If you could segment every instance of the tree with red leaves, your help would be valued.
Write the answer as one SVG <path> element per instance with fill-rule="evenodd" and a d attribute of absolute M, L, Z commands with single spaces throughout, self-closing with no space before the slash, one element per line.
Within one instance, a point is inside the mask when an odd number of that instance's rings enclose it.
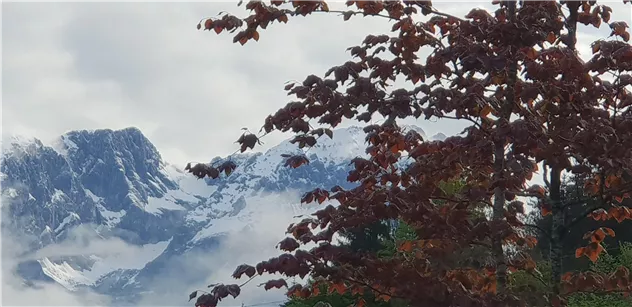
<path fill-rule="evenodd" d="M 242 265 L 233 273 L 235 278 L 273 273 L 302 277 L 310 275 L 315 281 L 339 292 L 370 293 L 385 301 L 398 297 L 412 306 L 524 306 L 526 301 L 508 286 L 514 272 L 538 273 L 528 251 L 537 242 L 524 232 L 524 205 L 517 196 L 536 198 L 544 215 L 551 214 L 551 305 L 563 305 L 568 294 L 583 291 L 632 292 L 629 272 L 623 268 L 611 275 L 589 272 L 561 274 L 561 244 L 565 234 L 564 211 L 570 206 L 583 206 L 586 202 L 566 201 L 562 194 L 562 176 L 567 171 L 587 177 L 588 198 L 598 205 L 585 208 L 585 215 L 600 220 L 632 218 L 629 208 L 619 205 L 632 191 L 632 75 L 632 56 L 627 23 L 610 20 L 611 9 L 594 1 L 492 1 L 498 7 L 495 13 L 476 8 L 462 18 L 436 10 L 429 1 L 347 1 L 348 11 L 332 11 L 324 1 L 249 1 L 245 7 L 253 13 L 242 20 L 229 14 L 203 20 L 197 29 L 235 33 L 232 40 L 241 44 L 260 39 L 259 31 L 277 22 L 287 23 L 294 16 L 318 13 L 341 14 L 345 21 L 356 15 L 392 19 L 392 35 L 368 35 L 360 45 L 348 48 L 353 59 L 326 72 L 323 78 L 311 74 L 300 84 L 290 84 L 284 89 L 297 98 L 265 119 L 262 131 L 295 132 L 294 142 L 302 149 L 315 145 L 320 137 L 335 137 L 331 130 L 345 119 L 366 122 L 367 157 L 355 157 L 348 181 L 358 183 L 356 189 L 317 189 L 304 195 L 302 202 L 336 202 L 314 213 L 314 217 L 288 227 L 289 236 L 279 244 L 283 254 L 253 266 Z M 416 238 L 401 244 L 402 252 L 386 258 L 369 253 L 358 254 L 332 243 L 332 237 L 342 230 L 364 226 L 382 220 L 401 220 L 414 229 Z M 469 125 L 461 134 L 439 141 L 425 140 L 414 131 L 405 131 L 396 124 L 399 119 L 419 118 L 463 121 Z M 585 63 L 576 53 L 577 34 L 581 25 L 600 27 L 608 25 L 612 36 L 592 43 L 593 58 Z M 586 235 L 589 245 L 577 249 L 576 256 L 596 260 L 603 250 L 603 237 L 616 235 L 610 228 L 598 228 Z M 454 251 L 466 250 L 475 246 L 489 249 L 493 262 L 480 266 L 450 260 Z M 210 293 L 199 297 L 196 306 L 214 306 L 227 295 L 239 296 L 239 285 L 216 285 Z M 202 164 L 187 167 L 196 177 L 218 178 L 221 172 L 230 173 L 237 165 L 230 164 L 218 166 Z M 260 137 L 246 132 L 238 141 L 242 151 L 256 147 Z M 288 295 L 306 297 L 313 295 L 314 286 L 294 285 L 288 289 Z M 297 167 L 310 162 L 305 155 L 286 156 L 286 166 Z M 491 211 L 491 217 L 474 217 L 472 207 L 484 203 Z M 464 185 L 451 195 L 441 185 L 458 180 Z M 528 185 L 540 168 L 547 186 Z M 285 279 L 267 281 L 265 289 L 288 287 Z M 408 84 L 398 89 L 388 83 L 404 77 Z M 299 249 L 306 243 L 319 243 L 312 250 Z M 383 117 L 382 125 L 368 123 Z M 425 50 L 430 54 L 424 59 L 419 57 Z"/>

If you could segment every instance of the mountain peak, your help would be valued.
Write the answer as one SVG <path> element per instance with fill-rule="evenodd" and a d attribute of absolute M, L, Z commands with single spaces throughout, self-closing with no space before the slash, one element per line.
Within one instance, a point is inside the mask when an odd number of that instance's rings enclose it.
<path fill-rule="evenodd" d="M 316 155 L 320 161 L 326 164 L 332 163 L 337 164 L 342 163 L 350 159 L 360 156 L 365 156 L 367 145 L 365 141 L 365 135 L 364 128 L 359 126 L 349 126 L 349 127 L 334 129 L 332 139 L 324 135 L 320 137 L 316 145 L 305 152 L 309 156 Z M 277 155 L 288 153 L 299 153 L 304 152 L 295 145 L 290 143 L 290 138 L 280 144 L 272 148 L 265 153 L 266 156 Z M 425 138 L 426 134 L 422 128 L 412 125 L 400 125 L 405 131 L 414 130 L 419 133 Z"/>
<path fill-rule="evenodd" d="M 34 137 L 30 136 L 15 134 L 17 135 L 3 135 L 1 140 L 0 145 L 3 149 L 3 150 L 7 150 L 11 148 L 25 148 L 34 145 L 37 147 L 43 146 L 42 142 L 38 139 Z"/>
<path fill-rule="evenodd" d="M 98 129 L 88 130 L 86 129 L 69 131 L 62 135 L 70 138 L 79 136 L 88 137 L 129 137 L 136 138 L 144 142 L 149 142 L 149 141 L 138 127 L 128 127 L 124 128 L 115 130 L 111 129 Z"/>
<path fill-rule="evenodd" d="M 212 160 L 211 163 L 226 159 L 230 159 L 238 165 L 244 166 L 243 170 L 239 170 L 236 172 L 244 172 L 258 175 L 263 177 L 274 178 L 278 176 L 277 172 L 284 162 L 282 155 L 289 154 L 293 155 L 300 154 L 305 154 L 312 161 L 317 161 L 325 166 L 346 165 L 352 159 L 358 157 L 365 157 L 367 145 L 365 139 L 366 134 L 363 127 L 359 126 L 349 126 L 332 130 L 333 134 L 331 138 L 326 135 L 319 137 L 317 143 L 312 147 L 308 149 L 300 149 L 297 145 L 291 143 L 291 137 L 263 152 L 238 154 L 223 158 L 217 157 Z M 415 130 L 425 138 L 426 134 L 420 127 L 412 125 L 402 125 L 403 130 Z"/>
<path fill-rule="evenodd" d="M 137 127 L 129 127 L 117 130 L 108 129 L 82 130 L 76 130 L 65 133 L 59 137 L 53 142 L 52 147 L 61 154 L 65 156 L 82 148 L 94 147 L 95 144 L 101 144 L 98 146 L 107 152 L 115 151 L 119 148 L 140 148 L 154 156 L 162 163 L 160 155 L 155 147 Z"/>

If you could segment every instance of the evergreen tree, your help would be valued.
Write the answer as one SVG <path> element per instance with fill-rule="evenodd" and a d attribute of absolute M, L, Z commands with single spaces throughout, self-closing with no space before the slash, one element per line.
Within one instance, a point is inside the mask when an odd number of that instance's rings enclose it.
<path fill-rule="evenodd" d="M 369 252 L 374 253 L 388 250 L 390 248 L 395 246 L 392 242 L 398 238 L 391 236 L 391 226 L 386 223 L 378 221 L 366 227 L 362 227 L 347 229 L 341 231 L 342 240 L 339 245 L 345 246 L 355 252 Z M 287 302 L 281 305 L 283 307 L 313 307 L 320 302 L 326 306 L 328 304 L 334 307 L 339 306 L 349 306 L 354 304 L 358 301 L 359 295 L 353 295 L 347 292 L 343 294 L 334 291 L 323 285 L 318 288 L 319 294 L 306 299 L 297 297 L 293 297 Z M 390 302 L 376 301 L 374 295 L 363 295 L 366 307 L 388 307 L 393 306 Z M 307 283 L 313 284 L 313 279 Z"/>
<path fill-rule="evenodd" d="M 389 258 L 403 252 L 401 247 L 403 243 L 412 241 L 418 238 L 413 227 L 403 221 L 399 220 L 393 223 L 381 222 L 376 222 L 366 227 L 361 227 L 340 231 L 343 240 L 340 245 L 345 246 L 355 252 L 367 252 L 374 253 L 383 258 Z M 325 286 L 320 286 L 317 294 L 306 299 L 297 297 L 293 297 L 281 307 L 313 307 L 320 302 L 322 306 L 330 305 L 334 307 L 341 306 L 350 306 L 356 303 L 360 296 L 346 292 L 342 294 L 330 290 Z M 456 252 L 454 256 L 455 261 L 483 266 L 479 262 L 489 255 L 476 248 L 465 251 Z M 376 300 L 375 295 L 367 294 L 362 296 L 366 307 L 406 307 L 406 303 L 393 299 L 388 301 Z M 464 185 L 461 181 L 443 183 L 441 187 L 447 195 L 457 194 Z M 475 217 L 484 218 L 484 213 L 481 207 L 472 207 L 476 212 Z M 436 205 L 442 205 L 442 201 L 438 201 Z M 314 281 L 310 280 L 308 284 L 312 285 Z"/>
<path fill-rule="evenodd" d="M 346 246 L 352 250 L 358 252 L 376 252 L 384 249 L 384 242 L 390 240 L 391 228 L 387 223 L 379 221 L 367 227 L 361 227 L 349 229 L 341 231 L 341 236 L 348 242 L 341 242 L 341 245 Z"/>
<path fill-rule="evenodd" d="M 571 296 L 569 300 L 569 307 L 627 307 L 632 306 L 632 298 L 627 297 L 620 293 L 613 293 L 609 294 L 599 293 L 582 293 Z M 624 267 L 632 271 L 632 243 L 622 243 L 617 250 L 616 256 L 611 253 L 605 255 L 599 258 L 597 262 L 591 266 L 591 270 L 602 273 L 611 274 L 615 272 L 620 267 Z"/>
<path fill-rule="evenodd" d="M 562 246 L 562 271 L 565 272 L 590 270 L 592 264 L 590 260 L 585 257 L 579 258 L 574 257 L 576 249 L 585 245 L 585 234 L 600 227 L 606 227 L 612 229 L 618 235 L 614 237 L 607 236 L 603 241 L 606 245 L 616 247 L 607 252 L 616 256 L 620 251 L 617 247 L 626 242 L 632 242 L 632 221 L 626 220 L 619 222 L 614 220 L 596 221 L 586 212 L 594 212 L 595 208 L 607 211 L 612 207 L 608 205 L 601 206 L 597 199 L 588 199 L 585 189 L 586 179 L 579 175 L 568 177 L 564 182 L 562 197 L 566 203 L 572 203 L 577 205 L 564 207 L 563 217 L 564 239 Z M 531 215 L 529 224 L 534 225 L 533 234 L 538 238 L 535 253 L 544 260 L 549 260 L 550 246 L 550 236 L 552 219 L 546 210 L 544 216 L 538 211 L 533 211 Z M 631 208 L 632 202 L 629 198 L 622 201 L 621 206 Z"/>

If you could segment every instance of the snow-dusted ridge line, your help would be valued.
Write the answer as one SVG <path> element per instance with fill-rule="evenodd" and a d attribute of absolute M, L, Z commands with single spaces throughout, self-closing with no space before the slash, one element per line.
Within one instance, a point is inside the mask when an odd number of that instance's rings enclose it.
<path fill-rule="evenodd" d="M 30 200 L 23 205 L 50 205 L 59 210 L 55 219 L 36 210 L 27 214 L 39 214 L 37 233 L 42 241 L 49 240 L 59 243 L 76 227 L 92 223 L 98 224 L 94 230 L 102 241 L 121 232 L 131 232 L 133 245 L 143 256 L 115 257 L 86 253 L 81 260 L 40 256 L 37 260 L 44 274 L 69 290 L 77 290 L 83 287 L 96 288 L 104 284 L 109 288 L 112 283 L 121 283 L 119 287 L 137 288 L 145 273 L 165 265 L 166 258 L 183 254 L 230 235 L 250 230 L 282 234 L 295 216 L 309 214 L 323 205 L 313 207 L 300 205 L 300 195 L 315 186 L 334 186 L 346 179 L 350 159 L 366 155 L 365 135 L 361 126 L 333 129 L 333 139 L 323 135 L 308 153 L 311 163 L 305 168 L 292 169 L 284 167 L 283 154 L 303 152 L 288 139 L 262 152 L 250 152 L 212 160 L 231 158 L 238 166 L 232 174 L 219 180 L 199 180 L 182 169 L 163 161 L 157 150 L 137 129 L 78 131 L 66 133 L 47 146 L 35 138 L 17 138 L 7 152 L 3 147 L 3 156 L 11 154 L 11 167 L 15 168 L 14 174 L 2 174 L 2 182 L 11 176 L 29 182 L 42 182 L 45 190 L 29 187 L 25 190 L 3 187 L 2 198 L 21 201 Z M 28 157 L 29 164 L 20 166 L 20 159 L 15 153 Z M 404 129 L 414 129 L 427 139 L 423 130 L 414 126 L 403 126 Z M 30 165 L 41 165 L 42 169 L 32 169 Z M 153 226 L 150 233 L 142 232 Z M 138 259 L 130 264 L 128 258 Z M 272 231 L 269 227 L 280 227 Z M 159 233 L 166 229 L 171 232 Z"/>

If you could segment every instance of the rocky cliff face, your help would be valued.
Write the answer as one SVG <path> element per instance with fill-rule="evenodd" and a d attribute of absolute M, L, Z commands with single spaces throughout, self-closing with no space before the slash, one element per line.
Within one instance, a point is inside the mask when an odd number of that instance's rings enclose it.
<path fill-rule="evenodd" d="M 209 251 L 217 247 L 223 236 L 230 233 L 248 230 L 271 202 L 300 214 L 297 198 L 279 198 L 280 194 L 292 191 L 298 194 L 316 187 L 348 186 L 346 179 L 351 158 L 365 155 L 364 133 L 357 127 L 334 130 L 334 139 L 325 139 L 307 153 L 312 163 L 297 169 L 284 168 L 281 154 L 299 152 L 298 148 L 286 141 L 263 153 L 247 153 L 213 160 L 232 159 L 238 166 L 234 173 L 220 180 L 197 180 L 162 160 L 158 151 L 138 129 L 79 131 L 68 132 L 49 146 L 36 139 L 14 138 L 3 140 L 3 153 L 0 165 L 2 194 L 3 236 L 19 234 L 27 248 L 26 253 L 35 254 L 52 246 L 62 246 L 68 241 L 90 244 L 91 240 L 116 240 L 138 248 L 131 260 L 79 251 L 28 258 L 17 266 L 17 273 L 26 279 L 57 282 L 71 291 L 87 288 L 116 297 L 119 302 L 133 302 L 140 294 L 149 290 L 145 286 L 173 264 L 173 260 L 191 253 Z"/>
<path fill-rule="evenodd" d="M 67 230 L 79 224 L 93 223 L 107 229 L 129 234 L 124 240 L 137 244 L 161 242 L 170 238 L 178 219 L 182 219 L 188 209 L 194 206 L 203 198 L 190 193 L 179 191 L 177 182 L 166 171 L 166 166 L 155 147 L 146 139 L 138 129 L 131 128 L 119 131 L 105 130 L 71 132 L 60 137 L 57 144 L 45 146 L 38 140 L 13 140 L 5 142 L 1 167 L 3 198 L 10 205 L 3 207 L 10 223 L 7 227 L 18 229 L 31 236 L 42 236 L 56 241 L 62 239 Z"/>

